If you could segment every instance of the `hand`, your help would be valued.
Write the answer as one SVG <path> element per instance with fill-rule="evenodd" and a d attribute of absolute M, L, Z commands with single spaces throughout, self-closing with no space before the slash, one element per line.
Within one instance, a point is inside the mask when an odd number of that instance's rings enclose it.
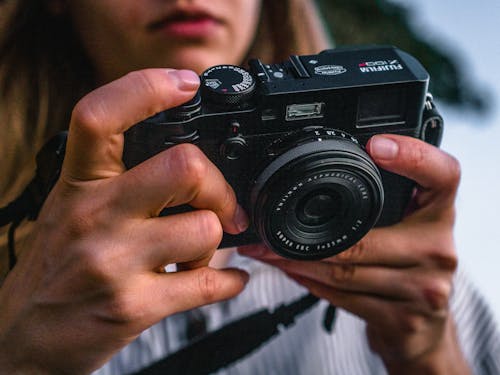
<path fill-rule="evenodd" d="M 399 223 L 390 227 L 373 229 L 353 247 L 335 257 L 313 262 L 300 262 L 281 258 L 260 245 L 241 248 L 240 253 L 251 256 L 278 267 L 317 296 L 328 300 L 334 305 L 352 312 L 366 321 L 368 338 L 372 349 L 380 354 L 390 372 L 409 374 L 413 368 L 417 373 L 431 369 L 435 370 L 444 365 L 464 365 L 454 336 L 453 323 L 448 310 L 448 301 L 452 287 L 452 278 L 457 262 L 453 238 L 453 228 L 455 216 L 454 202 L 460 175 L 457 161 L 439 149 L 413 138 L 393 135 L 380 135 L 372 138 L 367 145 L 367 150 L 380 167 L 414 180 L 419 186 L 412 202 L 413 210 Z"/>
<path fill-rule="evenodd" d="M 77 104 L 72 114 L 65 160 L 60 178 L 48 198 L 28 240 L 23 243 L 17 265 L 7 278 L 0 292 L 0 369 L 10 373 L 88 373 L 102 365 L 112 354 L 131 341 L 142 331 L 168 315 L 235 296 L 242 290 L 248 276 L 240 270 L 216 270 L 206 266 L 221 239 L 223 230 L 235 234 L 246 228 L 247 218 L 237 204 L 234 193 L 216 167 L 194 145 L 181 145 L 161 153 L 126 172 L 122 163 L 123 133 L 128 127 L 157 112 L 184 103 L 193 96 L 200 82 L 193 72 L 155 69 L 132 73 L 89 94 Z M 157 217 L 162 208 L 187 203 L 201 210 L 167 217 Z M 161 273 L 164 265 L 181 262 L 183 271 L 175 273 Z"/>

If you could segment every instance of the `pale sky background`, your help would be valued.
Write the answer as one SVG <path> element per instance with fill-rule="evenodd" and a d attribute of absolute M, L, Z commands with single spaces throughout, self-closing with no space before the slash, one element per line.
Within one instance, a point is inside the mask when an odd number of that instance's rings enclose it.
<path fill-rule="evenodd" d="M 445 119 L 445 132 L 442 148 L 459 158 L 462 168 L 462 178 L 457 205 L 458 216 L 455 232 L 460 263 L 489 301 L 498 322 L 500 323 L 500 0 L 392 0 L 408 6 L 412 9 L 414 25 L 422 36 L 458 53 L 464 71 L 474 79 L 489 87 L 493 98 L 491 115 L 480 117 L 440 106 L 441 113 Z"/>

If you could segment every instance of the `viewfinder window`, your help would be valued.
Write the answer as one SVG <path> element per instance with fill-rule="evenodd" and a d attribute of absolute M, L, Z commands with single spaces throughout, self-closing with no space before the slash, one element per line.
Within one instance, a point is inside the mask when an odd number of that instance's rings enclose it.
<path fill-rule="evenodd" d="M 380 126 L 401 125 L 405 125 L 406 99 L 405 90 L 392 88 L 386 89 L 374 90 L 361 93 L 359 97 L 357 120 L 357 128 Z"/>

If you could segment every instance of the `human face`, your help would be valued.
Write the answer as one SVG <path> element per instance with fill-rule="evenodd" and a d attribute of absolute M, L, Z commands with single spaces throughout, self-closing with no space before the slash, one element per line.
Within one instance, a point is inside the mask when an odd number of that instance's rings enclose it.
<path fill-rule="evenodd" d="M 96 69 L 100 81 L 105 82 L 116 78 L 130 71 L 150 67 L 161 67 L 191 69 L 199 73 L 211 66 L 219 64 L 241 64 L 253 40 L 257 28 L 262 0 L 75 0 L 66 1 L 66 7 L 85 48 Z"/>

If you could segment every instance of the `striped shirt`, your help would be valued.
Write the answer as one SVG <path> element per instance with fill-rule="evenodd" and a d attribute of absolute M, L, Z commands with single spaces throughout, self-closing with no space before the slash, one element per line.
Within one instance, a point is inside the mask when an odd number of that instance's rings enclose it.
<path fill-rule="evenodd" d="M 379 356 L 370 350 L 365 333 L 365 323 L 357 317 L 343 310 L 338 310 L 333 330 L 330 334 L 322 326 L 325 311 L 328 305 L 326 301 L 321 301 L 312 308 L 297 318 L 295 324 L 271 339 L 254 352 L 222 370 L 218 374 L 344 374 L 385 374 L 386 370 Z M 459 342 L 465 357 L 474 374 L 500 374 L 500 332 L 487 305 L 478 292 L 460 269 L 455 276 L 450 305 L 456 324 Z M 304 288 L 289 279 L 278 269 L 247 258 L 235 255 L 230 265 L 245 269 L 251 274 L 249 283 L 241 294 L 232 300 L 199 308 L 204 315 L 209 330 L 214 330 L 251 312 L 265 308 L 271 309 L 283 303 L 288 303 L 295 300 L 307 292 Z M 183 313 L 169 317 L 142 333 L 138 338 L 113 357 L 106 365 L 94 373 L 100 375 L 127 374 L 138 370 L 189 344 L 186 334 L 190 313 Z"/>

